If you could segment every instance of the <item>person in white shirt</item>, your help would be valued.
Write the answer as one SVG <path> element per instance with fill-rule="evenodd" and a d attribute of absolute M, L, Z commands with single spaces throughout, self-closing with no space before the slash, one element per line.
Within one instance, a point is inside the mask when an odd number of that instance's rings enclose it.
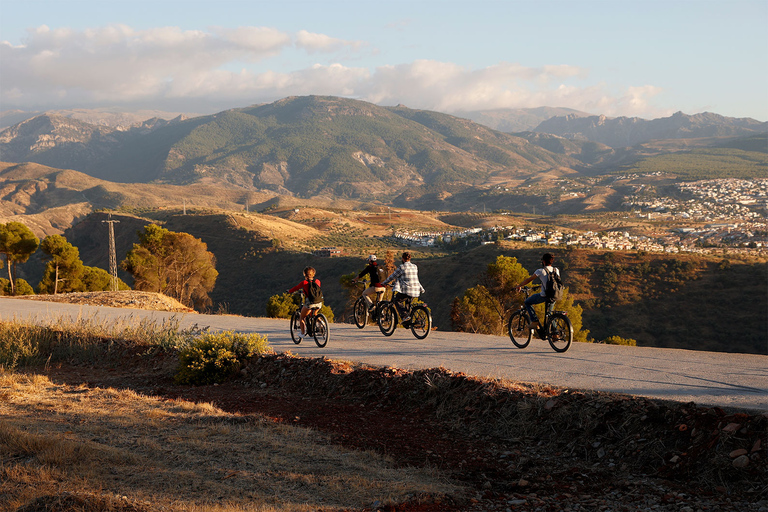
<path fill-rule="evenodd" d="M 559 270 L 552 266 L 555 257 L 549 253 L 544 253 L 541 260 L 543 267 L 534 271 L 536 272 L 514 288 L 519 292 L 523 286 L 525 286 L 538 277 L 541 282 L 541 289 L 540 293 L 529 296 L 525 301 L 524 306 L 529 316 L 531 329 L 535 329 L 540 335 L 541 326 L 535 311 L 532 305 L 543 303 L 547 301 L 546 290 L 548 279 L 548 275 L 555 273 L 559 276 Z M 551 308 L 553 304 L 547 304 L 546 307 Z"/>

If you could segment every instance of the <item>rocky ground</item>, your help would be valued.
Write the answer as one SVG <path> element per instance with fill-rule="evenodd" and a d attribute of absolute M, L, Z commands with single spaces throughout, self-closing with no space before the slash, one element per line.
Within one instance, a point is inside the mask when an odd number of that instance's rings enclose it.
<path fill-rule="evenodd" d="M 619 395 L 484 380 L 439 369 L 410 371 L 394 368 L 379 368 L 329 360 L 300 358 L 287 354 L 273 354 L 252 360 L 236 379 L 219 386 L 180 386 L 172 383 L 176 360 L 172 355 L 127 354 L 123 365 L 87 366 L 59 365 L 46 369 L 53 381 L 132 389 L 150 395 L 210 402 L 229 412 L 262 414 L 276 421 L 313 428 L 329 436 L 333 443 L 386 453 L 401 465 L 429 465 L 463 484 L 467 492 L 454 496 L 415 496 L 407 503 L 371 503 L 365 509 L 409 512 L 466 511 L 727 511 L 768 512 L 768 413 L 733 411 Z"/>

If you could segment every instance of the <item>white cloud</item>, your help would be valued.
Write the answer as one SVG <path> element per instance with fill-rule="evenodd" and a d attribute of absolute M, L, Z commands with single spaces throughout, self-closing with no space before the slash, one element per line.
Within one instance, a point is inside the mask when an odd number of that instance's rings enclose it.
<path fill-rule="evenodd" d="M 199 111 L 198 103 L 215 101 L 233 107 L 273 100 L 292 95 L 322 94 L 354 97 L 384 105 L 404 104 L 410 107 L 448 112 L 485 109 L 560 106 L 609 115 L 644 115 L 652 111 L 650 100 L 661 91 L 652 85 L 627 87 L 616 93 L 605 84 L 587 85 L 588 70 L 570 65 L 531 67 L 505 62 L 479 69 L 469 69 L 453 63 L 428 60 L 372 68 L 347 66 L 342 63 L 315 65 L 290 72 L 278 72 L 253 66 L 289 50 L 298 49 L 312 55 L 322 52 L 340 57 L 365 47 L 365 42 L 340 40 L 327 35 L 301 31 L 293 35 L 268 27 L 211 28 L 207 31 L 185 31 L 173 26 L 137 31 L 123 24 L 80 31 L 41 26 L 31 31 L 23 45 L 14 46 L 7 42 L 0 42 L 0 98 L 3 108 L 56 108 L 112 105 L 139 102 L 161 109 L 167 101 L 188 102 L 187 111 Z M 229 69 L 244 63 L 252 66 L 237 70 Z"/>
<path fill-rule="evenodd" d="M 357 41 L 347 41 L 335 38 L 322 34 L 313 33 L 303 30 L 296 33 L 296 47 L 304 50 L 309 53 L 324 52 L 335 52 L 344 49 L 348 49 L 356 50 L 364 46 L 364 43 Z"/>

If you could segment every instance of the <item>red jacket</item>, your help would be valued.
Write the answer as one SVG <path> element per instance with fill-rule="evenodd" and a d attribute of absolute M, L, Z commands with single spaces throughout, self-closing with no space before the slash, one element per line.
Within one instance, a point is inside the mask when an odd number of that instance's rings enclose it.
<path fill-rule="evenodd" d="M 287 293 L 292 293 L 299 290 L 299 289 L 303 289 L 304 296 L 309 296 L 309 281 L 305 279 L 304 281 L 290 289 Z M 315 282 L 321 287 L 321 283 L 319 279 L 315 278 Z"/>

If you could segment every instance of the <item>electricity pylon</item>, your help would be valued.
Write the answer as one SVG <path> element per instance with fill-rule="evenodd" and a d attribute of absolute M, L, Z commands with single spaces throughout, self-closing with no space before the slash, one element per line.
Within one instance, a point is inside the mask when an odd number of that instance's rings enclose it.
<path fill-rule="evenodd" d="M 111 220 L 111 214 L 109 214 L 109 220 L 102 220 L 109 225 L 109 262 L 111 279 L 110 282 L 110 287 L 111 291 L 118 291 L 118 284 L 117 267 L 114 234 L 114 224 L 121 222 L 116 220 Z"/>

